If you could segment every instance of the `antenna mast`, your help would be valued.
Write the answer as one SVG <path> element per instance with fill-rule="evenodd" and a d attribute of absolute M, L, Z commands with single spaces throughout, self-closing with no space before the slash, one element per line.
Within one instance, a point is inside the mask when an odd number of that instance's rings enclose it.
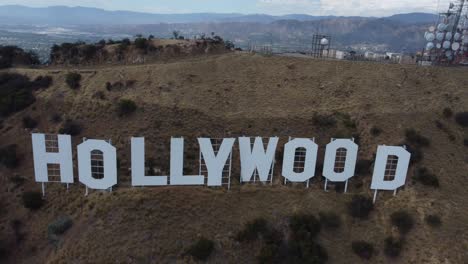
<path fill-rule="evenodd" d="M 447 11 L 439 14 L 439 18 L 437 23 L 435 26 L 431 26 L 425 34 L 425 38 L 427 42 L 423 55 L 426 61 L 430 61 L 434 65 L 468 65 L 468 0 L 456 0 L 451 2 Z"/>

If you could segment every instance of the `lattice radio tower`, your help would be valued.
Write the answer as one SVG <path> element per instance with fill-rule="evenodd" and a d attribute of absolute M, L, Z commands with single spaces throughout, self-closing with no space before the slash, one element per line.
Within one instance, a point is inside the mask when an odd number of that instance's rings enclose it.
<path fill-rule="evenodd" d="M 451 2 L 447 12 L 441 13 L 440 12 L 438 21 L 435 26 L 431 26 L 425 34 L 425 38 L 427 42 L 424 52 L 424 57 L 435 65 L 459 65 L 461 64 L 468 65 L 468 0 L 455 0 Z"/>
<path fill-rule="evenodd" d="M 311 54 L 312 57 L 317 58 L 328 57 L 329 55 L 331 44 L 331 36 L 327 35 L 319 34 L 314 34 L 312 39 Z"/>

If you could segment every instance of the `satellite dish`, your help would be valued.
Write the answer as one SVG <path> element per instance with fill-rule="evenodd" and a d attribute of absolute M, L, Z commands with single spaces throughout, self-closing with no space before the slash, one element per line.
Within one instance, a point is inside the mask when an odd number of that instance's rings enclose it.
<path fill-rule="evenodd" d="M 442 47 L 440 43 L 438 43 L 437 45 L 436 43 L 436 48 L 439 49 Z"/>
<path fill-rule="evenodd" d="M 446 33 L 445 39 L 446 38 L 447 40 L 451 40 L 453 36 L 454 35 L 450 32 Z"/>
<path fill-rule="evenodd" d="M 446 49 L 450 49 L 451 45 L 451 42 L 449 41 L 445 41 L 443 44 L 443 48 Z"/>
<path fill-rule="evenodd" d="M 445 34 L 442 32 L 438 32 L 436 35 L 436 39 L 440 41 L 442 41 L 444 38 Z"/>
<path fill-rule="evenodd" d="M 454 42 L 451 47 L 453 51 L 455 51 L 459 50 L 460 46 L 460 43 L 456 42 Z"/>
<path fill-rule="evenodd" d="M 324 46 L 328 45 L 329 44 L 329 40 L 327 38 L 323 38 L 320 40 L 320 44 Z"/>
<path fill-rule="evenodd" d="M 429 26 L 429 32 L 435 32 L 435 26 L 431 26 L 430 28 Z"/>
<path fill-rule="evenodd" d="M 455 40 L 457 41 L 460 40 L 461 36 L 461 34 L 457 32 L 456 34 L 455 32 L 454 39 Z"/>
<path fill-rule="evenodd" d="M 445 31 L 447 29 L 447 25 L 443 23 L 440 23 L 437 27 L 438 30 L 441 31 Z"/>
<path fill-rule="evenodd" d="M 433 33 L 427 33 L 425 37 L 427 41 L 431 42 L 435 40 L 435 34 Z"/>
<path fill-rule="evenodd" d="M 426 46 L 426 50 L 430 50 L 429 51 L 433 49 L 434 47 L 434 43 L 432 42 L 428 42 Z"/>

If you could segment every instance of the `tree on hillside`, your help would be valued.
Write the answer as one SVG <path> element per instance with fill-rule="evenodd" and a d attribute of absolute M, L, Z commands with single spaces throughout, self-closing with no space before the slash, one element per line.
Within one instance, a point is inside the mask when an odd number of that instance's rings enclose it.
<path fill-rule="evenodd" d="M 16 46 L 0 46 L 0 68 L 7 68 L 11 67 L 16 64 L 19 65 L 34 65 L 41 64 L 39 60 L 38 55 L 31 51 L 26 51 Z"/>
<path fill-rule="evenodd" d="M 175 39 L 184 40 L 185 38 L 184 36 L 180 35 L 180 32 L 178 31 L 173 31 L 173 39 Z"/>

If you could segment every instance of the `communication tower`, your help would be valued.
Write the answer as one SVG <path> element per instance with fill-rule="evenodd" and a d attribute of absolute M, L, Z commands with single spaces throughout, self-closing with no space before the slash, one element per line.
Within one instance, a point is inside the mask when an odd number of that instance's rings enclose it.
<path fill-rule="evenodd" d="M 331 43 L 331 36 L 320 34 L 314 34 L 312 40 L 312 44 L 311 55 L 312 57 L 317 58 L 328 57 L 330 51 Z"/>
<path fill-rule="evenodd" d="M 425 34 L 425 38 L 427 42 L 424 51 L 424 57 L 426 61 L 430 61 L 434 65 L 459 65 L 461 64 L 468 65 L 468 0 L 455 0 L 450 3 L 447 12 L 441 13 L 440 12 L 438 21 L 435 26 L 431 26 Z"/>

